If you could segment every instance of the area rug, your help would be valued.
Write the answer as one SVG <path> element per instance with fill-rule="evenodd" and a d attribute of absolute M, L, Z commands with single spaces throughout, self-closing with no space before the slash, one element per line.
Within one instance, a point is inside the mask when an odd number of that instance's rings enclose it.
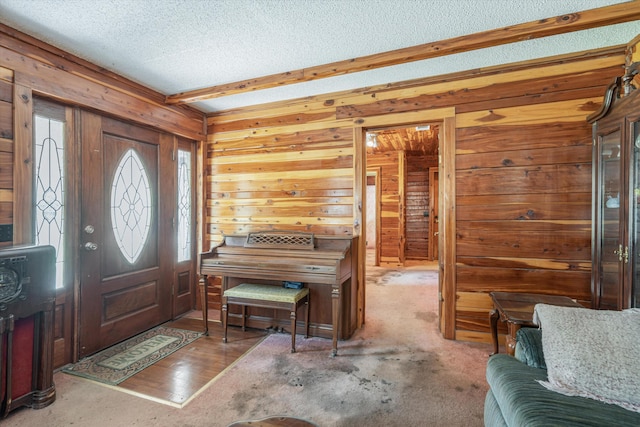
<path fill-rule="evenodd" d="M 402 269 L 390 269 L 378 267 L 367 267 L 367 283 L 375 285 L 390 286 L 397 285 L 418 286 L 438 284 L 438 271 L 426 268 Z"/>
<path fill-rule="evenodd" d="M 487 389 L 484 369 L 489 352 L 489 344 L 465 343 L 443 340 L 438 330 L 437 301 L 437 284 L 421 286 L 380 284 L 368 287 L 367 309 L 369 314 L 366 324 L 349 339 L 338 343 L 338 357 L 330 358 L 331 340 L 319 337 L 301 338 L 296 342 L 296 353 L 289 353 L 290 338 L 289 334 L 273 333 L 221 377 L 207 394 L 207 400 L 193 400 L 191 410 L 195 413 L 215 413 L 221 427 L 237 420 L 258 419 L 268 416 L 286 416 L 301 417 L 323 427 L 455 426 L 478 427 L 483 425 L 483 407 Z M 216 402 L 217 408 L 209 409 L 210 402 Z"/>
<path fill-rule="evenodd" d="M 169 355 L 200 337 L 203 333 L 186 330 L 159 326 L 84 359 L 75 364 L 63 368 L 63 372 L 111 385 L 117 385 L 142 370 Z"/>

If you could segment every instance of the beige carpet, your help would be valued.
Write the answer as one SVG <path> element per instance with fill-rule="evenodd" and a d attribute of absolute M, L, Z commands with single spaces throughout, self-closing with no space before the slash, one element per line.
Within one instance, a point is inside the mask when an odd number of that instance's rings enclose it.
<path fill-rule="evenodd" d="M 484 374 L 485 364 L 491 349 L 489 344 L 466 343 L 444 340 L 437 329 L 437 280 L 401 284 L 399 278 L 392 283 L 380 279 L 389 271 L 373 268 L 369 274 L 366 325 L 347 341 L 339 342 L 339 357 L 329 358 L 331 343 L 328 339 L 298 337 L 297 354 L 288 353 L 289 337 L 285 334 L 272 335 L 186 406 L 178 409 L 129 395 L 82 379 L 59 373 L 55 375 L 58 397 L 54 404 L 41 410 L 19 410 L 0 422 L 4 426 L 73 426 L 77 427 L 128 426 L 226 426 L 234 421 L 261 418 L 272 415 L 285 415 L 305 418 L 321 426 L 483 426 L 483 403 L 487 387 Z M 417 276 L 433 278 L 431 273 L 423 272 Z M 410 271 L 421 271 L 414 266 Z"/>

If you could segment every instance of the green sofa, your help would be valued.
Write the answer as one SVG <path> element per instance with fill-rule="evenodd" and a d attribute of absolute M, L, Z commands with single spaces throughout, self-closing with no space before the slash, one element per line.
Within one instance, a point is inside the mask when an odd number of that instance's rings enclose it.
<path fill-rule="evenodd" d="M 616 405 L 605 403 L 584 397 L 568 396 L 547 389 L 536 380 L 547 381 L 547 371 L 542 350 L 542 331 L 536 328 L 522 328 L 517 332 L 515 357 L 503 354 L 494 355 L 489 358 L 486 373 L 486 377 L 490 388 L 485 399 L 484 422 L 486 427 L 501 426 L 522 427 L 545 426 L 617 426 L 640 426 L 640 413 L 630 411 Z"/>

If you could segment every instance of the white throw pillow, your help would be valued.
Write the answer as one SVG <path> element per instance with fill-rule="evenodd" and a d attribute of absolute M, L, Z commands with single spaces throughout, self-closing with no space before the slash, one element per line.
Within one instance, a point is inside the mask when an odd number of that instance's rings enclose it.
<path fill-rule="evenodd" d="M 640 412 L 640 309 L 636 308 L 620 311 L 594 310 L 583 308 L 553 306 L 545 304 L 536 304 L 534 312 L 534 321 L 541 327 L 543 350 L 548 372 L 548 381 L 538 381 L 546 388 L 570 396 L 581 396 L 620 406 L 631 411 Z"/>

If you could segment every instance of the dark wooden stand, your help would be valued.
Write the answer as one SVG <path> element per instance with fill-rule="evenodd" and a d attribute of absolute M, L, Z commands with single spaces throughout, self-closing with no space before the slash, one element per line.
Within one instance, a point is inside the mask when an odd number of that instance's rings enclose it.
<path fill-rule="evenodd" d="M 16 408 L 23 406 L 39 409 L 50 405 L 55 399 L 55 388 L 53 380 L 53 356 L 54 334 L 53 322 L 55 299 L 55 249 L 51 246 L 17 246 L 0 250 L 0 373 L 0 413 L 3 417 Z"/>
<path fill-rule="evenodd" d="M 497 323 L 499 319 L 507 324 L 508 332 L 506 339 L 506 350 L 508 354 L 513 356 L 515 352 L 516 336 L 517 331 L 523 326 L 528 327 L 536 326 L 533 322 L 533 313 L 536 304 L 541 303 L 560 306 L 577 307 L 584 307 L 570 298 L 561 296 L 521 293 L 497 292 L 491 292 L 490 295 L 494 304 L 494 308 L 490 313 L 490 317 L 491 333 L 493 342 L 494 350 L 493 354 L 497 354 L 499 350 L 497 328 Z"/>

